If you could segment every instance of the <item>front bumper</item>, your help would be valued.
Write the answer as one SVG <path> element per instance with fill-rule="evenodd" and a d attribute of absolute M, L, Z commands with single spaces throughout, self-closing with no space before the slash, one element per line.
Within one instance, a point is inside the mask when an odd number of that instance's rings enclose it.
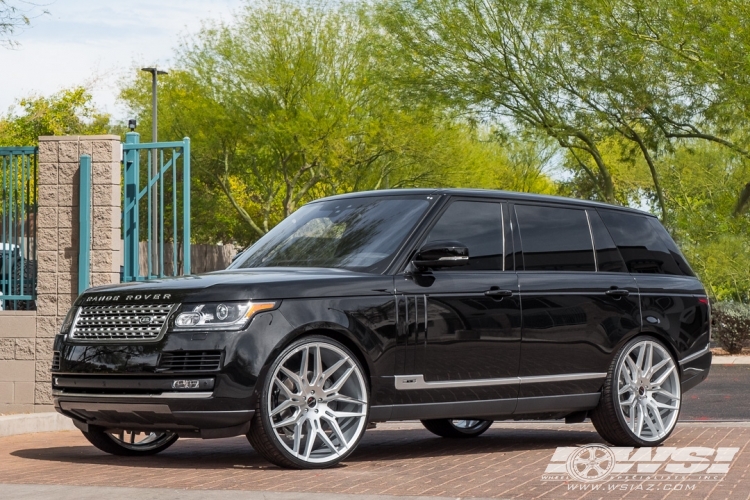
<path fill-rule="evenodd" d="M 227 437 L 246 433 L 253 417 L 257 397 L 255 388 L 269 348 L 266 344 L 273 329 L 267 325 L 276 311 L 257 315 L 244 332 L 216 332 L 170 333 L 157 342 L 132 344 L 72 342 L 64 335 L 57 335 L 54 344 L 55 357 L 52 370 L 53 399 L 56 410 L 72 419 L 84 431 L 89 425 L 112 429 L 139 430 L 172 430 L 186 437 Z M 289 325 L 279 316 L 272 328 L 285 328 Z M 175 381 L 190 382 L 186 385 L 174 386 Z"/>
<path fill-rule="evenodd" d="M 148 394 L 121 392 L 114 394 L 99 394 L 59 388 L 52 391 L 56 411 L 71 418 L 77 427 L 87 432 L 89 426 L 95 426 L 111 429 L 121 429 L 147 431 L 156 430 L 168 430 L 176 432 L 182 437 L 218 438 L 247 434 L 254 412 L 246 406 L 238 408 L 237 399 L 217 398 L 212 391 L 178 392 L 164 392 Z M 139 383 L 155 381 L 147 379 L 139 379 Z"/>

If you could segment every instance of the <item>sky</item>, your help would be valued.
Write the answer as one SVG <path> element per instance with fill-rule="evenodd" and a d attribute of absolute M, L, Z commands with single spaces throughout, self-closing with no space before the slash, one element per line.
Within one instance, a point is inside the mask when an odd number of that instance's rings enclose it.
<path fill-rule="evenodd" d="M 116 101 L 119 82 L 138 68 L 156 65 L 167 70 L 173 62 L 173 50 L 184 35 L 198 30 L 204 20 L 212 19 L 230 21 L 234 11 L 244 4 L 243 0 L 10 0 L 9 4 L 15 4 L 25 9 L 31 17 L 31 26 L 13 36 L 20 45 L 12 50 L 0 46 L 0 114 L 4 114 L 17 100 L 30 95 L 49 95 L 63 89 L 83 84 L 92 91 L 96 107 L 111 114 L 115 120 L 126 120 L 128 111 Z"/>

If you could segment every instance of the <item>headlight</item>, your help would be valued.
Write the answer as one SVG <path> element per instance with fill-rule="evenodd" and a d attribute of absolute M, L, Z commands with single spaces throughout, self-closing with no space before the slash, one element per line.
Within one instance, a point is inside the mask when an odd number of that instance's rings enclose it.
<path fill-rule="evenodd" d="M 61 326 L 59 334 L 66 334 L 69 332 L 77 312 L 77 307 L 71 307 L 68 312 Z"/>
<path fill-rule="evenodd" d="M 175 318 L 173 331 L 188 331 L 201 329 L 206 330 L 213 330 L 234 331 L 243 329 L 249 322 L 255 314 L 264 311 L 274 309 L 278 302 L 216 302 L 200 304 L 183 304 L 180 312 Z"/>

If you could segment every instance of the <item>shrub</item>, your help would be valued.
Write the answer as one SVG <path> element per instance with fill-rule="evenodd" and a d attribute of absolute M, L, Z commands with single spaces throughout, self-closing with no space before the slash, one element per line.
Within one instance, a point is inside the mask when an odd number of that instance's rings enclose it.
<path fill-rule="evenodd" d="M 750 305 L 736 302 L 718 302 L 713 305 L 712 310 L 712 315 L 713 337 L 723 348 L 731 354 L 739 354 L 744 346 L 750 338 Z"/>

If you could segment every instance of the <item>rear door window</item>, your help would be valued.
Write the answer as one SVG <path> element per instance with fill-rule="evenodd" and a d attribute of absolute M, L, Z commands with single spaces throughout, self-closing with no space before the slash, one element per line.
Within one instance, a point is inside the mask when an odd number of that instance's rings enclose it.
<path fill-rule="evenodd" d="M 655 228 L 651 221 L 652 217 L 603 209 L 598 209 L 599 213 L 622 256 L 630 273 L 647 273 L 681 275 L 685 274 L 680 268 L 660 234 Z"/>
<path fill-rule="evenodd" d="M 515 205 L 520 233 L 523 254 L 524 270 L 529 271 L 596 271 L 591 235 L 585 210 L 531 205 Z"/>

